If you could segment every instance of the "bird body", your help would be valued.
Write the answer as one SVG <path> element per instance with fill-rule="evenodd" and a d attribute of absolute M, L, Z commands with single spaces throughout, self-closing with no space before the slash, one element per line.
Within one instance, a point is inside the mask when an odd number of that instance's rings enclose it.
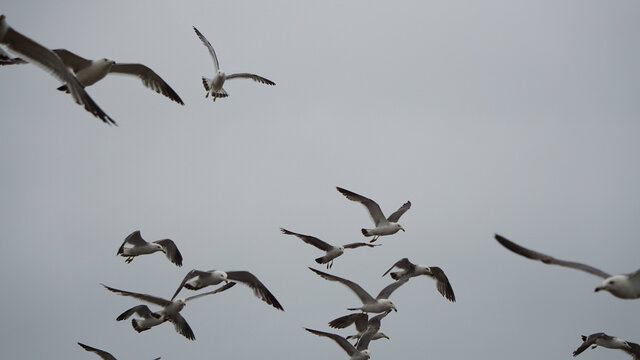
<path fill-rule="evenodd" d="M 136 256 L 151 254 L 157 252 L 163 252 L 170 261 L 178 266 L 182 266 L 182 256 L 174 242 L 169 239 L 164 239 L 151 242 L 147 242 L 141 237 L 141 233 L 137 230 L 127 236 L 118 250 L 117 255 L 128 258 L 124 261 L 127 263 L 131 263 Z M 125 247 L 128 243 L 132 247 Z"/>
<path fill-rule="evenodd" d="M 411 263 L 406 257 L 397 262 L 382 275 L 383 277 L 394 268 L 399 268 L 402 270 L 395 272 L 391 272 L 390 275 L 394 280 L 399 280 L 403 278 L 410 278 L 425 275 L 436 280 L 436 287 L 443 297 L 452 302 L 456 301 L 454 292 L 450 283 L 444 271 L 440 267 L 418 265 Z"/>
<path fill-rule="evenodd" d="M 99 59 L 90 61 L 90 65 L 76 72 L 76 76 L 82 85 L 86 87 L 92 85 L 106 77 L 109 74 L 110 70 L 115 63 L 115 61 L 107 59 Z"/>

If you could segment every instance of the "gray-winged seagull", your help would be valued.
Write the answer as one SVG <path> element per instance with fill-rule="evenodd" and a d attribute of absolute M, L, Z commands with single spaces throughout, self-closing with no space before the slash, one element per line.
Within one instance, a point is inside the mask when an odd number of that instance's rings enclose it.
<path fill-rule="evenodd" d="M 196 340 L 193 332 L 187 322 L 179 313 L 185 306 L 187 302 L 203 296 L 219 293 L 228 289 L 236 284 L 231 282 L 213 291 L 192 296 L 185 299 L 168 300 L 145 294 L 137 293 L 116 289 L 102 284 L 105 288 L 120 295 L 133 297 L 163 307 L 159 312 L 153 313 L 145 306 L 137 306 L 126 311 L 117 318 L 117 320 L 123 320 L 136 313 L 142 316 L 143 320 L 132 319 L 132 324 L 135 330 L 139 332 L 149 329 L 166 321 L 171 321 L 174 325 L 176 331 L 190 340 Z"/>
<path fill-rule="evenodd" d="M 603 290 L 610 292 L 614 296 L 623 299 L 635 299 L 640 298 L 640 269 L 628 274 L 611 275 L 591 266 L 585 264 L 557 259 L 551 256 L 528 249 L 516 244 L 509 240 L 495 233 L 495 239 L 503 246 L 515 253 L 533 260 L 538 260 L 546 264 L 563 266 L 583 271 L 597 276 L 604 279 L 600 286 L 595 288 L 595 292 Z"/>
<path fill-rule="evenodd" d="M 441 268 L 432 266 L 430 267 L 414 264 L 409 261 L 407 257 L 398 261 L 382 275 L 383 277 L 395 267 L 402 269 L 402 271 L 392 272 L 390 275 L 395 281 L 405 277 L 409 278 L 424 275 L 428 276 L 436 280 L 437 289 L 441 294 L 445 298 L 452 302 L 455 302 L 455 296 L 451 285 L 447 277 Z"/>
<path fill-rule="evenodd" d="M 375 229 L 361 229 L 362 234 L 367 237 L 373 236 L 373 239 L 369 242 L 374 242 L 381 236 L 394 234 L 400 230 L 405 231 L 405 229 L 401 225 L 397 223 L 399 219 L 411 206 L 411 202 L 408 201 L 404 204 L 395 212 L 386 218 L 381 210 L 380 206 L 373 200 L 340 187 L 336 187 L 338 191 L 350 200 L 358 202 L 366 207 L 375 225 Z"/>
<path fill-rule="evenodd" d="M 283 228 L 280 228 L 281 232 L 288 235 L 293 235 L 299 238 L 306 243 L 326 252 L 324 256 L 316 258 L 315 261 L 319 264 L 327 264 L 327 269 L 331 268 L 333 264 L 333 260 L 343 254 L 345 249 L 352 249 L 364 246 L 370 247 L 381 246 L 360 242 L 347 244 L 340 246 L 334 246 L 323 241 L 315 237 L 292 232 Z"/>
<path fill-rule="evenodd" d="M 81 346 L 84 350 L 95 353 L 96 354 L 101 358 L 104 360 L 116 360 L 116 359 L 113 355 L 108 352 L 89 346 L 78 342 L 77 344 Z M 154 359 L 154 360 L 158 360 L 161 358 L 160 357 Z"/>
<path fill-rule="evenodd" d="M 375 299 L 359 285 L 352 281 L 329 274 L 309 267 L 309 269 L 316 273 L 325 279 L 331 281 L 335 281 L 343 284 L 353 291 L 359 298 L 362 302 L 363 306 L 356 308 L 348 308 L 348 310 L 359 310 L 363 312 L 381 313 L 391 309 L 398 311 L 392 301 L 387 298 L 399 287 L 407 282 L 409 278 L 402 279 L 391 284 L 382 289 Z"/>
<path fill-rule="evenodd" d="M 227 92 L 223 89 L 224 81 L 236 78 L 247 78 L 263 84 L 271 85 L 275 85 L 274 82 L 258 75 L 247 73 L 238 73 L 227 75 L 220 70 L 219 63 L 214 49 L 209 41 L 200 32 L 195 26 L 193 28 L 197 35 L 208 50 L 213 60 L 214 66 L 214 77 L 210 79 L 203 76 L 202 79 L 203 85 L 206 91 L 205 98 L 212 94 L 213 102 L 218 98 L 223 98 L 228 96 Z"/>
<path fill-rule="evenodd" d="M 64 83 L 69 87 L 72 96 L 76 103 L 83 105 L 86 110 L 106 123 L 116 125 L 115 121 L 104 112 L 92 99 L 86 92 L 78 80 L 55 53 L 16 31 L 7 24 L 5 14 L 0 14 L 0 44 L 4 44 L 12 51 L 21 55 L 30 62 L 39 66 Z"/>
<path fill-rule="evenodd" d="M 285 311 L 275 297 L 257 277 L 248 271 L 226 271 L 215 270 L 203 271 L 193 269 L 185 277 L 174 294 L 172 299 L 176 297 L 180 290 L 184 287 L 190 290 L 198 290 L 211 285 L 216 285 L 222 282 L 226 282 L 230 280 L 239 282 L 250 287 L 256 296 L 268 304 L 279 310 Z M 189 280 L 197 278 L 190 282 Z"/>
<path fill-rule="evenodd" d="M 183 259 L 181 254 L 172 240 L 168 239 L 164 239 L 151 242 L 145 241 L 141 236 L 140 231 L 135 231 L 127 236 L 117 252 L 116 254 L 127 258 L 125 263 L 130 263 L 136 256 L 150 254 L 158 251 L 163 252 L 170 261 L 178 266 L 182 266 L 182 261 Z M 125 247 L 126 244 L 132 245 L 132 247 Z"/>
<path fill-rule="evenodd" d="M 134 76 L 139 78 L 145 87 L 153 90 L 182 105 L 185 105 L 178 95 L 164 80 L 151 69 L 143 64 L 133 63 L 117 63 L 112 60 L 104 58 L 95 60 L 89 60 L 75 54 L 65 49 L 57 49 L 52 50 L 61 58 L 65 65 L 72 69 L 80 83 L 85 87 L 92 85 L 106 77 L 109 74 L 117 74 Z M 63 91 L 68 91 L 67 86 L 63 85 L 57 89 Z"/>
<path fill-rule="evenodd" d="M 581 338 L 583 342 L 573 353 L 574 357 L 578 355 L 591 346 L 593 348 L 600 346 L 612 349 L 619 349 L 627 353 L 632 356 L 634 360 L 640 360 L 640 345 L 630 342 L 625 341 L 619 338 L 610 336 L 602 332 L 598 332 L 587 336 L 582 335 Z"/>
<path fill-rule="evenodd" d="M 337 318 L 329 322 L 329 326 L 333 328 L 343 329 L 355 323 L 357 334 L 347 336 L 346 339 L 357 339 L 356 344 L 368 328 L 371 322 L 374 327 L 377 321 L 379 327 L 379 323 L 381 318 L 387 315 L 390 310 L 386 312 L 375 316 L 370 319 L 366 313 L 354 313 Z M 372 336 L 371 340 L 375 340 L 383 338 L 390 339 L 387 335 L 380 331 L 378 331 Z"/>

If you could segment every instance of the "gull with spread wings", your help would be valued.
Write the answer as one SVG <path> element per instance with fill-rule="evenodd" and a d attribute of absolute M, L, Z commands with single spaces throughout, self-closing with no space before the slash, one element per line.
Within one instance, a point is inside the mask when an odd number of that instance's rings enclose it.
<path fill-rule="evenodd" d="M 613 349 L 619 349 L 632 356 L 634 360 L 640 360 L 640 345 L 630 342 L 625 341 L 619 338 L 610 336 L 602 332 L 598 332 L 587 336 L 582 335 L 581 338 L 583 342 L 578 349 L 573 352 L 574 357 L 578 355 L 591 346 L 593 350 L 598 346 Z"/>
<path fill-rule="evenodd" d="M 127 236 L 121 246 L 117 251 L 117 255 L 128 258 L 124 261 L 127 263 L 131 263 L 136 256 L 150 254 L 158 251 L 163 252 L 170 261 L 178 266 L 182 266 L 182 256 L 174 242 L 169 239 L 164 239 L 151 242 L 145 241 L 141 236 L 140 231 L 135 231 Z M 125 247 L 126 244 L 132 245 L 132 247 Z"/>
<path fill-rule="evenodd" d="M 116 360 L 116 359 L 113 355 L 108 352 L 89 346 L 78 342 L 78 343 L 81 347 L 87 351 L 92 352 L 96 354 L 101 358 L 104 360 Z M 154 359 L 154 360 L 158 360 L 161 358 L 160 357 Z"/>
<path fill-rule="evenodd" d="M 407 257 L 398 261 L 382 275 L 383 277 L 395 267 L 402 269 L 401 271 L 391 273 L 390 275 L 394 280 L 398 280 L 404 277 L 409 278 L 424 275 L 428 276 L 436 280 L 437 289 L 441 294 L 445 298 L 452 302 L 456 301 L 452 287 L 447 277 L 441 268 L 432 266 L 430 267 L 414 264 L 409 261 Z"/>

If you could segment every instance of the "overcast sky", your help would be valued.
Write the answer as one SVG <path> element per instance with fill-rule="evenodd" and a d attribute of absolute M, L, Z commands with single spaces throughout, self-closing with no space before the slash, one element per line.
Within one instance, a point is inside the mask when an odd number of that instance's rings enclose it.
<path fill-rule="evenodd" d="M 336 192 L 336 185 L 375 199 L 388 215 L 409 199 L 414 206 L 400 219 L 407 232 L 379 239 L 380 247 L 352 250 L 336 260 L 330 273 L 355 281 L 374 294 L 392 281 L 381 274 L 399 258 L 444 268 L 459 301 L 451 304 L 438 294 L 432 279 L 414 278 L 391 296 L 399 310 L 383 320 L 382 330 L 392 338 L 371 343 L 372 359 L 570 359 L 582 335 L 601 331 L 640 343 L 639 300 L 621 300 L 593 290 L 602 280 L 583 272 L 536 263 L 506 251 L 492 237 L 497 232 L 527 247 L 565 259 L 584 262 L 614 274 L 639 269 L 640 197 L 640 121 L 640 45 L 637 1 L 426 1 L 404 2 L 339 1 L 6 1 L 0 10 L 14 29 L 50 48 L 65 48 L 81 56 L 147 64 L 166 80 L 186 103 L 183 107 L 142 86 L 138 79 L 112 76 L 87 89 L 91 96 L 120 126 L 108 127 L 54 88 L 60 83 L 33 64 L 0 68 L 0 168 L 0 286 L 4 297 L 0 309 L 0 355 L 7 359 L 97 359 L 75 344 L 79 341 L 126 359 L 348 359 L 333 341 L 304 332 L 303 326 L 348 335 L 353 331 L 330 330 L 327 322 L 361 303 L 345 286 L 324 280 L 307 269 L 322 252 L 278 230 L 279 226 L 338 244 L 364 240 L 359 229 L 373 225 L 364 208 Z M 167 324 L 136 334 L 129 321 L 115 322 L 116 315 L 141 301 L 112 294 L 98 284 L 169 298 L 186 272 L 193 269 L 249 270 L 264 282 L 286 309 L 281 313 L 257 299 L 244 285 L 188 303 L 183 312 L 197 339 L 188 341 Z M 191 28 L 196 26 L 214 45 L 224 72 L 254 72 L 278 83 L 272 87 L 240 79 L 225 83 L 228 99 L 205 99 L 200 77 L 214 72 L 210 56 Z M 159 254 L 136 258 L 130 265 L 115 254 L 123 239 L 138 228 L 147 240 L 173 238 L 185 259 L 180 269 Z M 626 359 L 624 352 L 598 349 L 581 353 L 580 359 Z"/>

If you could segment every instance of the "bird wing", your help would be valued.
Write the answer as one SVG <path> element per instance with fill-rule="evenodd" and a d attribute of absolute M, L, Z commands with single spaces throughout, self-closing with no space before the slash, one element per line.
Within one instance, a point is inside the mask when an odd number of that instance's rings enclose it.
<path fill-rule="evenodd" d="M 169 316 L 170 321 L 174 324 L 174 327 L 177 332 L 185 337 L 190 340 L 195 340 L 195 336 L 192 330 L 186 320 L 178 312 Z"/>
<path fill-rule="evenodd" d="M 370 216 L 374 223 L 376 227 L 380 224 L 384 224 L 388 222 L 381 209 L 379 205 L 374 201 L 370 199 L 363 196 L 342 188 L 336 187 L 337 190 L 350 200 L 354 201 L 359 202 L 366 207 L 369 212 Z"/>
<path fill-rule="evenodd" d="M 165 307 L 171 303 L 171 301 L 167 300 L 157 297 L 146 294 L 142 294 L 116 289 L 102 284 L 100 284 L 110 291 L 117 293 L 120 295 L 133 297 L 159 306 Z"/>
<path fill-rule="evenodd" d="M 217 57 L 215 51 L 212 46 L 210 42 L 200 33 L 198 29 L 194 26 L 193 28 L 197 35 L 205 46 L 209 51 L 214 63 L 214 72 L 217 72 L 219 69 L 219 65 Z"/>
<path fill-rule="evenodd" d="M 578 355 L 588 348 L 592 345 L 594 345 L 596 340 L 600 337 L 606 334 L 601 332 L 599 333 L 595 333 L 588 336 L 589 337 L 582 336 L 583 343 L 572 353 L 574 357 Z"/>
<path fill-rule="evenodd" d="M 170 261 L 178 266 L 182 266 L 182 262 L 183 258 L 177 247 L 173 241 L 169 239 L 159 240 L 153 242 L 159 244 L 164 248 L 166 252 L 166 256 Z"/>
<path fill-rule="evenodd" d="M 609 278 L 611 275 L 591 266 L 585 264 L 574 262 L 557 259 L 551 256 L 528 249 L 516 244 L 505 238 L 495 233 L 495 238 L 500 244 L 515 253 L 533 260 L 538 260 L 546 264 L 563 266 L 584 271 L 602 278 Z"/>
<path fill-rule="evenodd" d="M 415 264 L 411 263 L 408 259 L 409 258 L 403 258 L 392 265 L 382 276 L 383 277 L 387 274 L 395 267 L 401 268 L 402 269 L 407 270 L 407 274 L 411 273 L 415 267 Z"/>
<path fill-rule="evenodd" d="M 349 280 L 332 275 L 309 267 L 309 269 L 313 271 L 319 275 L 327 280 L 332 281 L 336 281 L 341 283 L 345 285 L 353 291 L 360 299 L 364 304 L 370 303 L 374 303 L 377 301 L 360 286 L 354 282 Z"/>
<path fill-rule="evenodd" d="M 365 313 L 354 313 L 340 317 L 333 320 L 328 323 L 330 327 L 340 329 L 345 328 L 355 323 L 356 329 L 360 332 L 365 331 L 368 325 L 368 315 Z"/>
<path fill-rule="evenodd" d="M 276 85 L 274 82 L 263 77 L 254 74 L 246 73 L 234 73 L 236 74 L 227 75 L 225 80 L 229 80 L 235 78 L 248 78 L 260 83 L 269 85 L 273 86 Z"/>
<path fill-rule="evenodd" d="M 364 246 L 373 247 L 382 245 L 380 244 L 374 244 L 359 242 L 355 243 L 351 243 L 343 245 L 344 248 L 347 249 L 352 249 Z"/>
<path fill-rule="evenodd" d="M 403 279 L 398 280 L 394 282 L 382 289 L 376 298 L 377 299 L 388 299 L 393 292 L 398 288 L 406 283 L 409 279 L 408 277 L 404 277 Z"/>
<path fill-rule="evenodd" d="M 125 74 L 136 76 L 140 78 L 145 87 L 153 90 L 182 105 L 184 105 L 184 103 L 175 91 L 158 75 L 150 68 L 142 64 L 126 63 L 116 63 L 110 67 L 110 73 Z"/>
<path fill-rule="evenodd" d="M 234 282 L 230 282 L 220 287 L 215 290 L 199 294 L 189 297 L 185 299 L 185 302 L 201 297 L 208 295 L 212 295 L 226 290 L 232 287 L 237 284 Z"/>
<path fill-rule="evenodd" d="M 91 98 L 77 79 L 65 65 L 58 55 L 27 37 L 9 27 L 0 42 L 4 44 L 14 52 L 21 55 L 30 62 L 37 65 L 48 72 L 56 78 L 66 84 L 74 100 L 78 104 L 83 105 L 86 110 L 106 123 L 116 125 L 116 122 L 105 113 Z M 5 22 L 4 15 L 0 21 Z"/>
<path fill-rule="evenodd" d="M 240 282 L 250 287 L 253 291 L 256 296 L 261 299 L 268 304 L 271 305 L 277 309 L 284 311 L 283 307 L 281 305 L 275 297 L 259 279 L 251 273 L 247 271 L 226 271 L 228 279 Z"/>
<path fill-rule="evenodd" d="M 333 340 L 345 350 L 350 357 L 359 352 L 354 346 L 346 339 L 339 335 L 331 333 L 306 328 L 304 329 L 316 335 L 330 338 Z"/>
<path fill-rule="evenodd" d="M 78 342 L 78 346 L 79 345 L 87 351 L 89 351 L 95 353 L 103 359 L 106 360 L 117 360 L 114 356 L 107 352 Z"/>
<path fill-rule="evenodd" d="M 360 337 L 357 344 L 357 350 L 360 351 L 368 349 L 368 347 L 373 336 L 378 332 L 379 328 L 379 326 L 373 326 L 369 325 L 366 330 Z"/>
<path fill-rule="evenodd" d="M 175 298 L 180 291 L 188 281 L 198 276 L 208 276 L 209 272 L 202 271 L 193 269 L 193 270 L 189 271 L 173 295 L 171 299 L 172 302 L 174 298 Z"/>
<path fill-rule="evenodd" d="M 159 315 L 156 314 L 152 312 L 151 311 L 146 305 L 139 305 L 131 308 L 127 310 L 118 316 L 116 319 L 118 321 L 126 320 L 127 319 L 134 314 L 136 314 L 144 318 L 149 318 L 153 317 L 155 318 L 159 318 Z"/>
<path fill-rule="evenodd" d="M 406 203 L 401 206 L 398 210 L 390 215 L 387 219 L 390 222 L 398 222 L 398 221 L 403 214 L 411 207 L 411 203 L 412 202 L 408 201 Z"/>
<path fill-rule="evenodd" d="M 54 49 L 53 52 L 57 54 L 61 59 L 66 66 L 70 68 L 76 73 L 81 70 L 91 65 L 91 61 L 81 57 L 65 49 Z"/>
<path fill-rule="evenodd" d="M 442 269 L 438 267 L 428 267 L 433 275 L 429 275 L 434 278 L 436 281 L 437 290 L 439 291 L 441 295 L 450 301 L 455 303 L 455 296 L 451 285 L 446 275 Z"/>
<path fill-rule="evenodd" d="M 14 58 L 10 56 L 10 54 L 6 52 L 1 48 L 0 49 L 0 65 L 9 65 L 22 64 L 29 63 L 26 61 L 18 57 Z"/>
<path fill-rule="evenodd" d="M 627 275 L 631 281 L 640 281 L 640 269 L 637 270 Z"/>
<path fill-rule="evenodd" d="M 280 228 L 281 232 L 288 235 L 293 235 L 299 238 L 304 242 L 324 251 L 328 251 L 333 248 L 333 246 L 315 237 L 292 232 L 283 228 Z"/>
<path fill-rule="evenodd" d="M 636 343 L 631 342 L 627 342 L 627 344 L 631 347 L 628 349 L 621 349 L 623 350 L 632 356 L 634 360 L 640 360 L 640 345 L 639 345 Z"/>

